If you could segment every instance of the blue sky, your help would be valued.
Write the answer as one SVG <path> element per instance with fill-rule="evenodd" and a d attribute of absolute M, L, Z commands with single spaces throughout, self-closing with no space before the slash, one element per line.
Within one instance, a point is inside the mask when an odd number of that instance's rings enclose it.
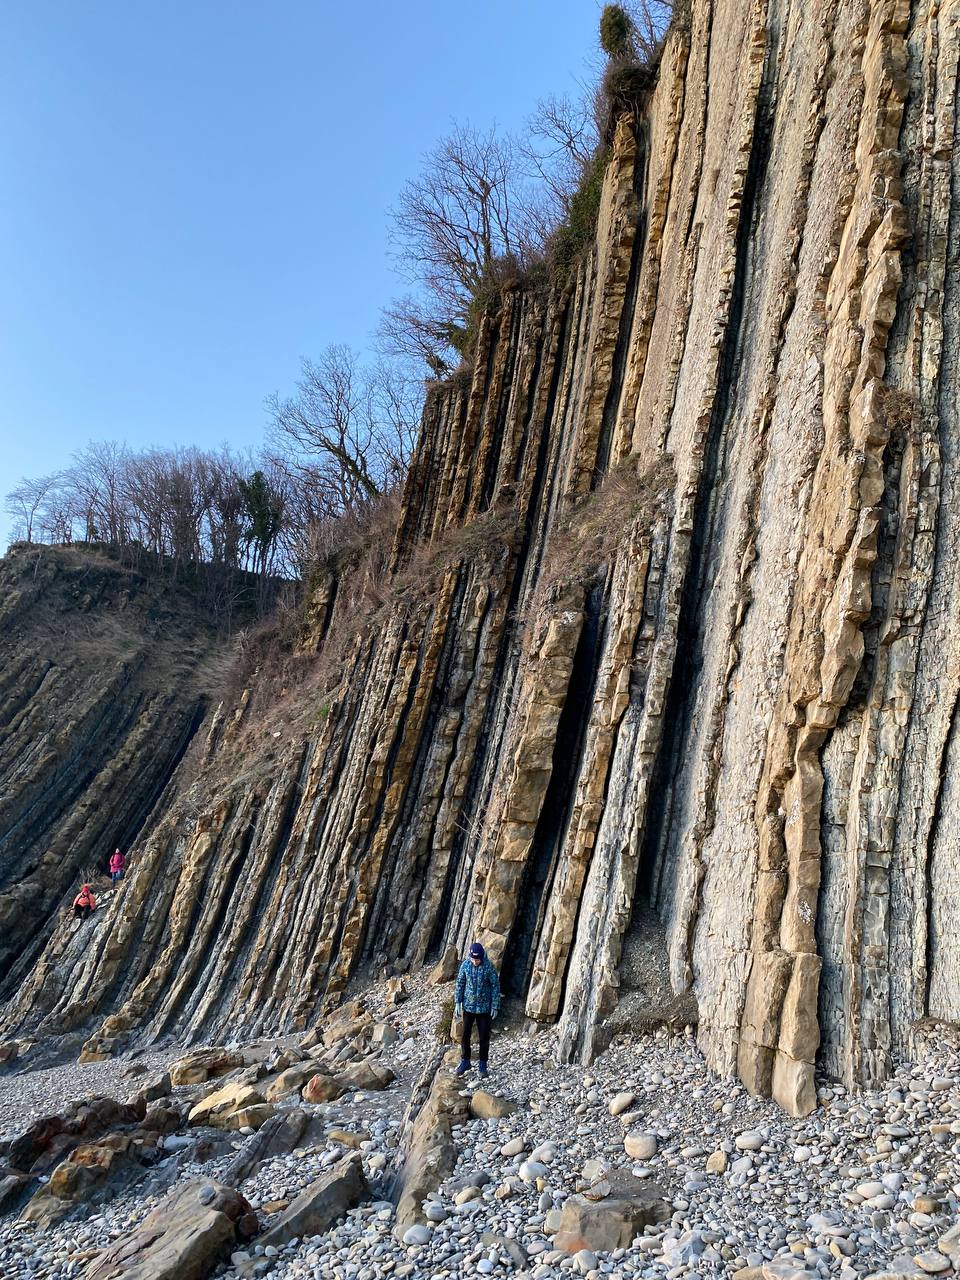
<path fill-rule="evenodd" d="M 494 0 L 462 5 L 423 0 L 360 5 L 252 0 L 16 0 L 6 8 L 0 55 L 0 413 L 0 492 L 5 493 L 22 477 L 57 470 L 89 439 L 121 439 L 133 444 L 257 445 L 263 436 L 265 394 L 292 389 L 302 356 L 316 355 L 330 341 L 369 349 L 382 306 L 405 288 L 388 255 L 388 208 L 420 159 L 453 120 L 517 129 L 543 95 L 576 91 L 593 53 L 599 8 L 595 0 Z M 0 513 L 3 545 L 9 524 Z"/>

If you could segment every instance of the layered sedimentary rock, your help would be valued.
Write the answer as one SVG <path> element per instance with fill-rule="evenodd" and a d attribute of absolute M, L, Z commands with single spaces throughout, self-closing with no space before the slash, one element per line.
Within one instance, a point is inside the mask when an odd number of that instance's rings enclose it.
<path fill-rule="evenodd" d="M 567 282 L 508 290 L 480 326 L 473 372 L 433 391 L 397 523 L 390 574 L 373 589 L 348 556 L 313 582 L 297 683 L 265 670 L 192 748 L 197 778 L 141 840 L 134 874 L 84 949 L 64 931 L 53 940 L 5 1013 L 5 1028 L 50 1032 L 99 1026 L 104 1036 L 205 1036 L 304 1026 L 368 963 L 420 962 L 479 934 L 532 1018 L 559 1022 L 564 1055 L 590 1057 L 617 1002 L 623 943 L 654 911 L 666 934 L 672 985 L 697 997 L 700 1042 L 711 1065 L 799 1113 L 814 1105 L 814 1064 L 851 1082 L 881 1080 L 918 1018 L 960 1018 L 960 920 L 953 812 L 960 771 L 954 728 L 960 685 L 955 377 L 958 352 L 956 93 L 959 4 L 901 0 L 697 0 L 670 35 L 649 97 L 614 123 L 596 243 Z"/>
<path fill-rule="evenodd" d="M 0 988 L 7 994 L 28 969 L 68 891 L 77 892 L 79 881 L 105 872 L 112 851 L 134 842 L 199 724 L 219 642 L 217 630 L 192 591 L 160 579 L 153 570 L 136 571 L 99 552 L 84 549 L 32 547 L 22 543 L 0 563 Z"/>

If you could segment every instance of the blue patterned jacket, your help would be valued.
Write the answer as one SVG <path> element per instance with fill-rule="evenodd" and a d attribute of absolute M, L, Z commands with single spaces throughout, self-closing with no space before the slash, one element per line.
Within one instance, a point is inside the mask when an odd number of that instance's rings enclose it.
<path fill-rule="evenodd" d="M 498 1014 L 501 1000 L 499 979 L 496 971 L 489 959 L 485 958 L 479 966 L 474 966 L 468 958 L 461 963 L 456 983 L 455 1003 L 468 1012 L 477 1013 L 490 1013 L 494 1019 Z"/>

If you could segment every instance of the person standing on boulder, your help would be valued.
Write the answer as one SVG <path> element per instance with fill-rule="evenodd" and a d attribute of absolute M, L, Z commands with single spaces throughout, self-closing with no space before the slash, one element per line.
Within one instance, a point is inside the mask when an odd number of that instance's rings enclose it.
<path fill-rule="evenodd" d="M 125 867 L 125 855 L 117 848 L 111 857 L 109 863 L 109 868 L 113 885 L 115 885 L 123 878 Z"/>
<path fill-rule="evenodd" d="M 455 991 L 455 1015 L 463 1018 L 461 1058 L 456 1074 L 462 1075 L 471 1068 L 471 1040 L 474 1024 L 477 1028 L 479 1043 L 478 1072 L 481 1077 L 486 1077 L 491 1023 L 498 1016 L 501 1000 L 499 978 L 482 945 L 474 941 L 470 948 L 468 958 L 463 961 L 458 972 Z"/>

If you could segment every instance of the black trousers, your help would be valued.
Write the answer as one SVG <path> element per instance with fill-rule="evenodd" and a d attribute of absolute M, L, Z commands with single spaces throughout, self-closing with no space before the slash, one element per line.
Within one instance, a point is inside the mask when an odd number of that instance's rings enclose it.
<path fill-rule="evenodd" d="M 92 913 L 92 909 L 90 906 L 86 906 L 79 904 L 74 904 L 74 910 L 75 918 L 81 919 L 86 918 Z"/>
<path fill-rule="evenodd" d="M 489 1047 L 491 1024 L 491 1013 L 476 1013 L 464 1010 L 461 1049 L 462 1059 L 469 1062 L 471 1058 L 471 1038 L 474 1024 L 477 1028 L 479 1043 L 479 1052 L 478 1059 L 482 1064 L 487 1061 Z"/>

